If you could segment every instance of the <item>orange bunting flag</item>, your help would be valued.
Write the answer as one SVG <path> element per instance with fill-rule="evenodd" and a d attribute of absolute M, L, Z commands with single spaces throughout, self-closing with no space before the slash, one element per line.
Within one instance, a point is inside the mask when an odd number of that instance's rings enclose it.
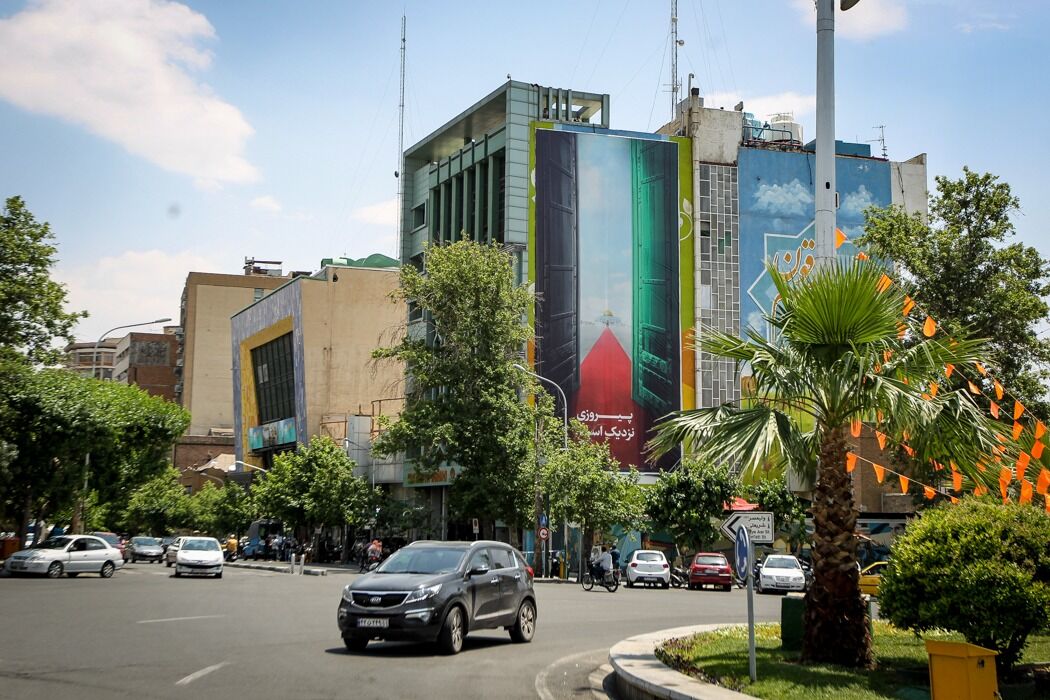
<path fill-rule="evenodd" d="M 1050 470 L 1043 468 L 1041 471 L 1036 483 L 1036 491 L 1042 495 L 1047 495 L 1048 489 L 1050 489 Z"/>
<path fill-rule="evenodd" d="M 1050 514 L 1050 495 L 1046 495 L 1048 496 L 1045 496 L 1045 509 L 1048 514 Z"/>
<path fill-rule="evenodd" d="M 1036 424 L 1034 436 L 1036 440 L 1041 439 L 1046 433 L 1046 428 L 1045 424 L 1041 421 L 1037 421 Z"/>
<path fill-rule="evenodd" d="M 1025 411 L 1025 407 L 1019 401 L 1015 400 L 1013 415 L 1014 420 L 1018 420 Z"/>
<path fill-rule="evenodd" d="M 1031 453 L 1033 458 L 1038 459 L 1040 458 L 1045 447 L 1044 443 L 1040 441 L 1036 441 L 1033 445 L 1031 449 Z"/>
<path fill-rule="evenodd" d="M 840 229 L 836 227 L 835 232 L 835 248 L 836 250 L 841 247 L 842 244 L 848 240 L 847 236 Z"/>
<path fill-rule="evenodd" d="M 907 334 L 907 326 L 902 323 L 898 325 L 898 338 L 904 339 Z"/>
<path fill-rule="evenodd" d="M 853 472 L 856 466 L 857 455 L 851 452 L 846 454 L 846 469 L 847 473 Z"/>
<path fill-rule="evenodd" d="M 939 384 L 935 382 L 930 382 L 929 388 L 929 392 L 931 396 L 936 397 L 939 390 Z"/>
<path fill-rule="evenodd" d="M 1008 486 L 1006 483 L 1000 482 L 1000 491 L 1002 499 L 1004 504 L 1009 501 L 1008 494 Z"/>
<path fill-rule="evenodd" d="M 980 390 L 973 382 L 968 380 L 969 389 L 973 394 L 977 395 L 982 394 Z"/>
<path fill-rule="evenodd" d="M 881 373 L 882 367 L 882 365 L 876 362 L 873 366 L 873 369 L 876 374 Z"/>
<path fill-rule="evenodd" d="M 958 498 L 953 496 L 954 497 L 950 497 L 951 503 L 953 504 L 957 504 L 959 503 L 959 499 Z"/>
<path fill-rule="evenodd" d="M 861 434 L 862 421 L 858 418 L 856 418 L 851 420 L 850 429 L 851 435 L 856 438 L 859 438 Z"/>
<path fill-rule="evenodd" d="M 1021 435 L 1023 431 L 1023 425 L 1015 420 L 1012 433 L 1014 441 L 1017 441 Z"/>
<path fill-rule="evenodd" d="M 875 436 L 879 444 L 880 450 L 884 450 L 886 443 L 886 435 L 879 431 L 875 431 Z"/>
<path fill-rule="evenodd" d="M 878 483 L 882 484 L 885 476 L 885 468 L 878 464 L 872 463 L 876 478 Z"/>
<path fill-rule="evenodd" d="M 931 461 L 934 466 L 935 471 L 940 471 L 944 469 L 943 465 L 935 460 L 931 460 Z"/>
<path fill-rule="evenodd" d="M 911 446 L 907 445 L 902 445 L 903 450 L 911 457 L 914 458 L 916 454 L 915 450 Z"/>
<path fill-rule="evenodd" d="M 900 484 L 901 492 L 903 494 L 907 494 L 908 490 L 909 482 L 909 478 L 903 475 L 898 475 Z"/>
<path fill-rule="evenodd" d="M 856 259 L 858 260 L 865 261 L 869 259 L 868 255 L 862 251 L 856 255 Z"/>
<path fill-rule="evenodd" d="M 935 321 L 932 317 L 927 316 L 923 326 L 923 332 L 925 336 L 929 338 L 934 336 L 936 333 L 937 325 Z"/>
<path fill-rule="evenodd" d="M 1023 481 L 1021 485 L 1019 503 L 1024 504 L 1031 503 L 1033 492 L 1033 485 L 1027 481 Z"/>
<path fill-rule="evenodd" d="M 915 301 L 911 299 L 911 297 L 906 295 L 904 299 L 903 314 L 904 316 L 908 316 L 915 305 Z"/>
<path fill-rule="evenodd" d="M 946 378 L 950 378 L 951 374 L 952 374 L 954 369 L 954 365 L 950 363 L 945 366 L 945 374 Z"/>
<path fill-rule="evenodd" d="M 893 353 L 892 354 L 892 350 L 884 350 L 883 353 L 883 358 L 884 362 L 888 363 L 892 357 Z"/>
<path fill-rule="evenodd" d="M 883 273 L 880 278 L 877 285 L 877 289 L 880 293 L 885 291 L 891 287 L 892 283 L 892 279 L 884 273 Z"/>
<path fill-rule="evenodd" d="M 1000 472 L 999 480 L 1000 484 L 1008 484 L 1012 481 L 1013 475 L 1012 471 L 1010 469 L 1003 467 Z"/>
<path fill-rule="evenodd" d="M 879 423 L 883 423 L 884 421 L 884 415 L 882 411 L 881 410 L 877 410 L 876 415 L 877 415 L 877 419 Z"/>
<path fill-rule="evenodd" d="M 1024 480 L 1025 477 L 1025 473 L 1030 461 L 1030 455 L 1022 450 L 1016 463 L 1016 476 L 1018 480 Z"/>
<path fill-rule="evenodd" d="M 993 417 L 998 419 L 1000 414 L 1000 406 L 994 401 L 990 401 L 990 411 Z"/>
<path fill-rule="evenodd" d="M 977 467 L 979 471 L 983 472 L 987 471 L 987 467 L 986 466 L 982 461 L 978 460 L 976 463 L 976 467 Z"/>
<path fill-rule="evenodd" d="M 909 431 L 905 430 L 902 433 L 903 439 L 906 441 L 910 440 L 910 435 Z"/>
<path fill-rule="evenodd" d="M 935 498 L 936 492 L 933 488 L 928 486 L 924 486 L 923 489 L 925 498 L 928 500 L 932 500 Z"/>
<path fill-rule="evenodd" d="M 981 362 L 976 362 L 975 360 L 975 365 L 977 369 L 982 376 L 987 376 L 987 370 Z"/>
<path fill-rule="evenodd" d="M 957 466 L 955 462 L 951 460 L 949 460 L 949 465 L 952 472 L 957 472 L 959 471 Z"/>
<path fill-rule="evenodd" d="M 956 491 L 962 491 L 962 474 L 959 472 L 953 472 L 952 476 L 953 484 L 953 489 Z"/>
<path fill-rule="evenodd" d="M 1004 391 L 1002 386 L 997 380 L 993 380 L 993 384 L 996 396 L 998 400 L 1002 400 L 1004 395 Z"/>
<path fill-rule="evenodd" d="M 974 488 L 973 492 L 975 496 L 980 496 L 988 492 L 988 488 L 984 486 L 977 483 Z"/>
<path fill-rule="evenodd" d="M 923 399 L 928 401 L 932 400 L 932 396 L 929 394 L 924 392 L 920 395 Z"/>

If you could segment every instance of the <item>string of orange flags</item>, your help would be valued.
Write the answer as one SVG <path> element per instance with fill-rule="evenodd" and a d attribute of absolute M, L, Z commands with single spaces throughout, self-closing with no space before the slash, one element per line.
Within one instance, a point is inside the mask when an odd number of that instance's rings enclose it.
<path fill-rule="evenodd" d="M 1046 447 L 1047 426 L 1018 399 L 1007 391 L 982 362 L 974 362 L 977 378 L 949 363 L 944 368 L 946 380 L 956 372 L 966 383 L 971 394 L 989 399 L 989 414 L 1006 427 L 1012 419 L 1009 433 L 1017 450 L 1016 460 L 1008 452 L 1004 433 L 998 436 L 1000 443 L 994 449 L 995 454 L 977 462 L 976 467 L 982 471 L 988 470 L 985 462 L 1003 465 L 1004 456 L 1008 456 L 1015 467 L 1000 466 L 999 486 L 1004 502 L 1009 501 L 1009 486 L 1015 478 L 1020 484 L 1018 502 L 1030 504 L 1034 492 L 1044 496 L 1046 510 L 1050 513 L 1050 471 L 1040 460 Z M 902 315 L 907 320 L 916 309 L 922 318 L 922 333 L 927 338 L 934 338 L 940 329 L 938 322 L 909 296 L 905 294 Z M 872 462 L 878 482 L 882 482 L 885 471 L 890 471 L 901 479 L 902 492 L 907 492 L 908 477 Z M 950 462 L 954 491 L 961 492 L 962 477 L 955 464 Z M 878 291 L 883 292 L 892 287 L 896 282 L 884 272 L 877 283 Z M 929 401 L 938 394 L 939 383 L 931 381 L 922 396 Z M 835 244 L 836 250 L 850 239 L 836 227 Z M 888 437 L 870 425 L 879 443 L 880 449 L 884 451 Z M 923 483 L 924 493 L 928 499 L 935 498 L 937 490 Z M 907 435 L 904 443 L 896 443 L 912 457 L 916 452 L 907 443 Z M 1027 478 L 1029 468 L 1039 471 L 1034 484 Z M 1031 447 L 1026 451 L 1021 443 L 1022 436 L 1031 437 Z M 855 438 L 860 436 L 859 420 L 850 426 Z M 974 491 L 977 496 L 988 490 L 982 484 L 975 484 Z M 1004 413 L 1005 399 L 1011 400 L 1013 405 L 1008 413 Z M 907 324 L 900 323 L 900 337 L 907 333 Z M 856 257 L 861 260 L 868 260 L 869 256 L 860 251 Z M 847 471 L 852 471 L 855 464 L 847 458 Z M 933 461 L 934 469 L 940 471 L 943 466 Z M 1024 417 L 1029 424 L 1028 428 L 1021 422 Z M 949 496 L 955 503 L 958 498 Z"/>

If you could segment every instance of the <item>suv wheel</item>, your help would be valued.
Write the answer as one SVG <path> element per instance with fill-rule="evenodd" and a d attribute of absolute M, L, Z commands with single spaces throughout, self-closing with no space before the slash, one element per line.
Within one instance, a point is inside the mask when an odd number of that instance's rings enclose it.
<path fill-rule="evenodd" d="M 520 605 L 514 626 L 510 629 L 510 635 L 513 641 L 519 643 L 525 643 L 530 642 L 534 634 L 536 618 L 536 611 L 534 603 L 530 600 L 524 600 Z"/>
<path fill-rule="evenodd" d="M 464 637 L 466 633 L 462 609 L 457 606 L 452 606 L 447 613 L 438 637 L 438 646 L 443 653 L 451 655 L 458 653 L 462 648 Z"/>

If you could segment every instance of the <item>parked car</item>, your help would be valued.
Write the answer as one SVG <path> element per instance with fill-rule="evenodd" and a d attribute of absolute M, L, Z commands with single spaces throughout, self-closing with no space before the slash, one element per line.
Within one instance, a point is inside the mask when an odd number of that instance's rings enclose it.
<path fill-rule="evenodd" d="M 163 551 L 161 545 L 161 540 L 158 538 L 143 536 L 136 536 L 131 539 L 126 549 L 129 558 L 132 563 L 136 563 L 140 560 L 159 563 L 163 555 Z"/>
<path fill-rule="evenodd" d="M 175 563 L 178 550 L 184 537 L 175 537 L 165 548 L 162 544 L 164 551 L 162 559 L 166 566 L 171 567 Z"/>
<path fill-rule="evenodd" d="M 166 553 L 168 547 L 178 538 L 173 535 L 168 535 L 160 538 L 160 544 L 162 551 Z"/>
<path fill-rule="evenodd" d="M 110 532 L 90 532 L 89 535 L 100 538 L 106 542 L 106 543 L 120 551 L 122 559 L 125 563 L 128 561 L 128 557 L 125 545 L 123 541 L 117 534 Z"/>
<path fill-rule="evenodd" d="M 859 581 L 861 593 L 877 597 L 882 575 L 885 569 L 889 566 L 889 562 L 885 561 L 878 561 L 868 566 L 861 571 Z"/>
<path fill-rule="evenodd" d="M 804 591 L 806 587 L 806 578 L 798 559 L 792 555 L 768 555 L 761 565 L 756 576 L 757 589 L 759 593 L 773 592 Z"/>
<path fill-rule="evenodd" d="M 724 591 L 732 590 L 733 577 L 732 570 L 729 563 L 724 554 L 718 553 L 707 553 L 701 552 L 694 556 L 689 572 L 688 586 L 690 590 L 699 589 L 706 585 L 718 586 Z"/>
<path fill-rule="evenodd" d="M 11 573 L 29 573 L 44 574 L 51 578 L 59 578 L 64 574 L 73 579 L 81 573 L 97 573 L 103 578 L 108 578 L 124 564 L 121 552 L 101 538 L 87 535 L 70 535 L 50 538 L 36 546 L 15 553 L 8 559 L 5 565 Z"/>
<path fill-rule="evenodd" d="M 374 571 L 362 576 L 344 588 L 336 619 L 346 647 L 355 652 L 363 651 L 372 639 L 437 642 L 441 651 L 448 654 L 458 653 L 469 630 L 504 627 L 516 643 L 531 642 L 535 629 L 537 610 L 533 584 L 534 573 L 520 552 L 503 543 L 490 541 L 460 542 L 417 541 L 399 549 Z"/>
<path fill-rule="evenodd" d="M 628 557 L 626 567 L 626 585 L 629 589 L 639 583 L 655 585 L 659 584 L 665 589 L 669 588 L 670 582 L 670 567 L 662 551 L 653 550 L 635 550 Z"/>
<path fill-rule="evenodd" d="M 223 564 L 223 551 L 218 540 L 212 537 L 194 537 L 179 537 L 179 544 L 175 557 L 175 577 L 186 575 L 212 575 L 218 578 L 222 578 Z"/>

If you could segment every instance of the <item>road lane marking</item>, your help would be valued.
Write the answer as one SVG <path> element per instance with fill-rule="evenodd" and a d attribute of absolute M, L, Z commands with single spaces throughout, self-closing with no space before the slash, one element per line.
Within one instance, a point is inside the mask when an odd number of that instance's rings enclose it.
<path fill-rule="evenodd" d="M 208 667 L 207 667 L 190 674 L 179 680 L 174 684 L 177 686 L 182 686 L 187 685 L 200 678 L 229 664 L 231 662 L 225 661 Z"/>
<path fill-rule="evenodd" d="M 593 655 L 597 653 L 607 652 L 608 649 L 598 648 L 563 657 L 547 666 L 537 674 L 534 680 L 534 688 L 541 700 L 555 700 L 555 696 L 551 692 L 548 686 L 548 677 L 550 673 L 557 666 Z"/>
<path fill-rule="evenodd" d="M 206 619 L 218 618 L 225 617 L 225 615 L 203 615 L 201 616 L 192 616 L 143 620 L 137 621 L 137 624 L 142 624 L 166 622 L 183 621 L 189 620 Z"/>

